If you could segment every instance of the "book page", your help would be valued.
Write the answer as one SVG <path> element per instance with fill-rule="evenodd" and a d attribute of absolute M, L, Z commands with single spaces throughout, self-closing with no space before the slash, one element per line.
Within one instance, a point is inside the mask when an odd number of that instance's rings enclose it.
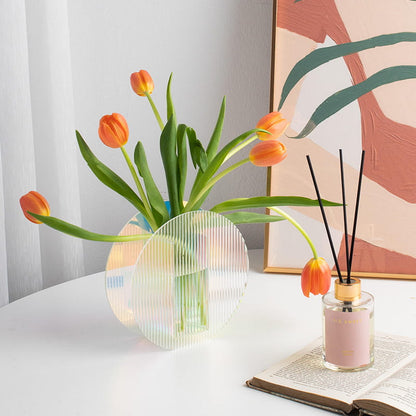
<path fill-rule="evenodd" d="M 375 340 L 375 361 L 373 366 L 366 370 L 354 372 L 337 372 L 325 368 L 322 361 L 322 342 L 321 338 L 287 359 L 282 361 L 271 368 L 257 375 L 253 380 L 263 380 L 269 383 L 320 396 L 327 397 L 350 404 L 358 397 L 362 395 L 372 387 L 378 384 L 386 377 L 391 375 L 409 361 L 410 357 L 416 357 L 416 340 L 411 340 L 399 338 L 394 338 L 384 335 L 378 335 Z"/>
<path fill-rule="evenodd" d="M 369 392 L 363 395 L 365 400 L 357 400 L 358 403 L 362 402 L 371 409 L 377 410 L 381 407 L 376 404 L 373 407 L 367 404 L 369 400 L 382 402 L 400 410 L 410 415 L 416 415 L 416 359 L 415 359 L 376 386 Z"/>

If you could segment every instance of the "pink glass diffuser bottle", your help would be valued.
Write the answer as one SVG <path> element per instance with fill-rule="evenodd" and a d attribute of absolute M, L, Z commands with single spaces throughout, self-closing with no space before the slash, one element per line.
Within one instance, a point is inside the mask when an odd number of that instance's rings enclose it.
<path fill-rule="evenodd" d="M 361 291 L 361 281 L 356 278 L 351 278 L 349 283 L 341 282 L 338 278 L 335 282 L 335 290 L 326 294 L 322 299 L 323 311 L 323 358 L 324 364 L 327 368 L 338 371 L 357 371 L 365 369 L 371 366 L 374 360 L 374 299 L 371 294 Z"/>

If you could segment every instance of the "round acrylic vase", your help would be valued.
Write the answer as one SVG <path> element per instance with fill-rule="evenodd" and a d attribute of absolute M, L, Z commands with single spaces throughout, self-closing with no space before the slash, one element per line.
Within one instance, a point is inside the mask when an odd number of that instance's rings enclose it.
<path fill-rule="evenodd" d="M 228 322 L 239 303 L 247 285 L 248 261 L 247 249 L 244 240 L 236 226 L 223 216 L 209 211 L 200 210 L 182 214 L 170 220 L 153 233 L 142 215 L 138 214 L 127 223 L 119 235 L 145 234 L 145 239 L 113 244 L 108 258 L 105 277 L 107 298 L 116 317 L 129 329 L 140 332 L 153 343 L 167 349 L 172 349 L 196 343 L 213 336 L 217 332 Z"/>

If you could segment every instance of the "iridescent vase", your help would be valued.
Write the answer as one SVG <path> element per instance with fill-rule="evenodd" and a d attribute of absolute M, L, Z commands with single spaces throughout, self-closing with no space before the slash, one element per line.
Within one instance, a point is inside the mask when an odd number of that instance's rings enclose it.
<path fill-rule="evenodd" d="M 167 349 L 172 349 L 196 343 L 213 336 L 227 323 L 238 306 L 247 284 L 248 261 L 247 250 L 243 237 L 235 225 L 223 216 L 209 211 L 198 210 L 182 214 L 170 220 L 153 233 L 142 215 L 138 214 L 127 223 L 119 235 L 143 234 L 146 239 L 129 242 L 114 243 L 108 258 L 105 277 L 107 297 L 114 314 L 129 329 L 140 332 L 153 343 Z"/>

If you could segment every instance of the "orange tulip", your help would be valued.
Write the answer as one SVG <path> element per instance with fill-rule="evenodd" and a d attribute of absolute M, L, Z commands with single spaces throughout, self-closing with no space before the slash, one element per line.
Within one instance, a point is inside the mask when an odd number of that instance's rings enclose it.
<path fill-rule="evenodd" d="M 264 141 L 276 139 L 283 135 L 290 123 L 284 118 L 280 112 L 271 112 L 259 120 L 256 126 L 256 128 L 267 130 L 270 134 L 265 133 L 261 132 L 257 132 L 257 135 L 260 140 L 266 140 Z"/>
<path fill-rule="evenodd" d="M 303 293 L 308 298 L 310 293 L 316 295 L 320 293 L 322 295 L 327 293 L 330 287 L 331 281 L 331 270 L 329 266 L 323 258 L 320 257 L 316 258 L 311 258 L 305 266 L 302 272 L 301 277 L 301 285 Z"/>
<path fill-rule="evenodd" d="M 130 80 L 133 91 L 140 96 L 145 96 L 145 93 L 151 94 L 154 88 L 154 84 L 152 79 L 148 72 L 144 70 L 140 70 L 139 72 L 135 72 L 131 74 Z"/>
<path fill-rule="evenodd" d="M 253 147 L 250 152 L 249 158 L 252 163 L 257 166 L 271 166 L 275 165 L 283 160 L 287 156 L 287 152 L 286 148 L 283 143 L 277 140 L 267 140 L 269 141 L 260 142 Z"/>
<path fill-rule="evenodd" d="M 112 115 L 104 115 L 100 120 L 98 132 L 100 138 L 104 144 L 112 148 L 119 148 L 127 143 L 129 135 L 128 125 L 125 119 L 122 115 L 117 113 L 113 113 Z"/>
<path fill-rule="evenodd" d="M 50 216 L 50 208 L 48 203 L 46 199 L 39 193 L 35 191 L 31 191 L 20 198 L 20 204 L 24 214 L 27 219 L 34 223 L 41 224 L 42 222 L 27 213 L 29 212 L 46 216 Z"/>

